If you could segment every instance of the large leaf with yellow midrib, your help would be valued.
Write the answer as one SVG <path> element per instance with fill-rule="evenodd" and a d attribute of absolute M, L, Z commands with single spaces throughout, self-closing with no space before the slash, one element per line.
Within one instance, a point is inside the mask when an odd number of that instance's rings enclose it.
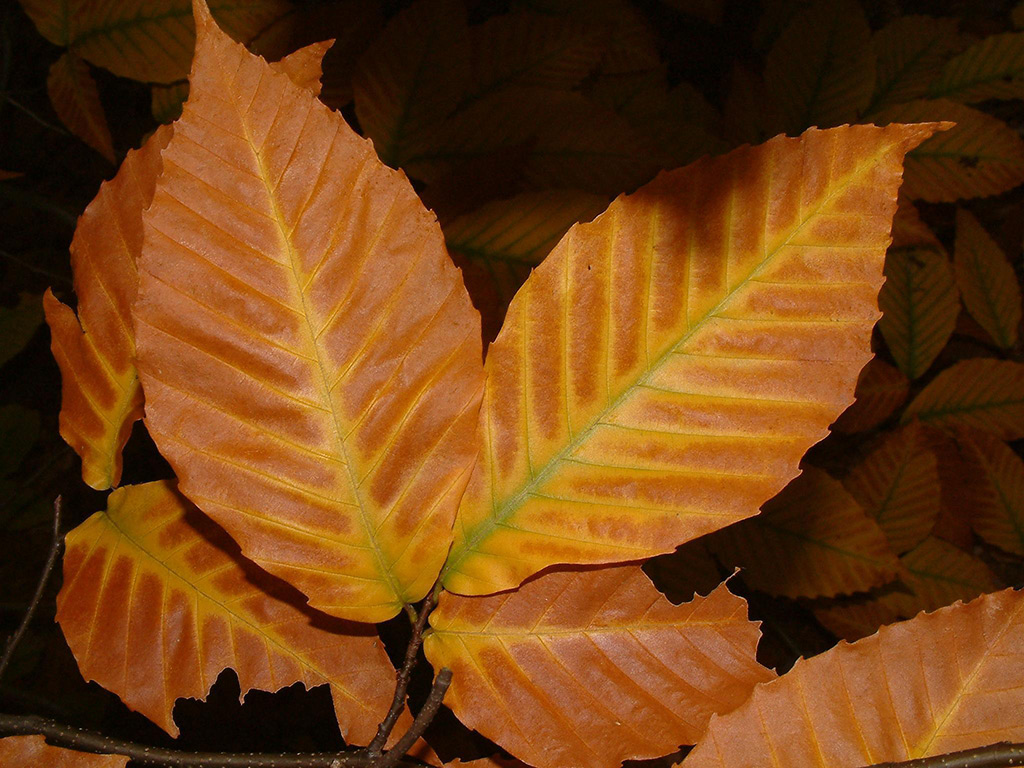
<path fill-rule="evenodd" d="M 450 590 L 475 595 L 514 587 L 532 573 L 556 563 L 600 563 L 645 558 L 753 514 L 797 473 L 797 462 L 852 399 L 857 373 L 870 357 L 869 336 L 878 316 L 877 297 L 904 153 L 934 132 L 934 126 L 854 126 L 778 139 L 665 174 L 632 195 L 621 197 L 593 222 L 573 227 L 515 296 L 499 336 L 489 349 L 481 425 L 486 445 L 462 501 L 443 583 Z"/>
<path fill-rule="evenodd" d="M 338 114 L 218 30 L 202 3 L 197 4 L 198 41 L 188 100 L 163 157 L 164 170 L 144 219 L 145 235 L 135 316 L 139 370 L 146 398 L 147 427 L 175 470 L 183 493 L 227 529 L 248 557 L 309 595 L 311 605 L 332 614 L 359 621 L 384 621 L 428 592 L 445 556 L 455 509 L 476 453 L 476 418 L 482 383 L 480 326 L 458 272 L 447 257 L 440 228 L 401 173 L 386 168 Z"/>

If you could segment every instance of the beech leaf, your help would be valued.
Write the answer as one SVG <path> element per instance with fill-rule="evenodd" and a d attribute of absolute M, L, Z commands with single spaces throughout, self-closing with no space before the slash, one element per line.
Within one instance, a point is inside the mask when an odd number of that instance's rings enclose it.
<path fill-rule="evenodd" d="M 776 680 L 757 687 L 747 702 L 730 714 L 713 719 L 704 738 L 682 763 L 685 768 L 787 766 L 814 768 L 853 768 L 888 761 L 901 761 L 988 745 L 1000 741 L 1016 742 L 1024 738 L 1024 724 L 1019 716 L 1024 706 L 1024 594 L 1008 590 L 879 629 L 879 633 L 851 645 L 842 644 L 813 658 L 798 661 L 791 671 Z"/>
<path fill-rule="evenodd" d="M 117 755 L 106 755 L 86 753 L 48 745 L 42 735 L 0 737 L 0 764 L 14 768 L 123 768 L 127 765 L 129 758 Z"/>
<path fill-rule="evenodd" d="M 960 42 L 957 19 L 912 15 L 896 18 L 874 34 L 870 40 L 877 57 L 875 86 L 871 101 L 865 112 L 869 114 L 884 107 L 905 102 L 925 96 L 931 84 L 938 76 L 950 52 L 956 50 Z"/>
<path fill-rule="evenodd" d="M 876 357 L 865 366 L 860 375 L 855 390 L 856 401 L 846 410 L 832 426 L 833 431 L 844 433 L 856 433 L 870 430 L 882 423 L 906 400 L 909 392 L 909 381 L 902 372 L 880 359 Z"/>
<path fill-rule="evenodd" d="M 394 671 L 373 627 L 332 618 L 303 606 L 300 594 L 243 559 L 232 539 L 176 492 L 171 482 L 120 487 L 109 496 L 107 511 L 96 513 L 67 535 L 63 586 L 58 597 L 57 618 L 84 677 L 117 694 L 132 709 L 141 712 L 174 736 L 179 732 L 171 716 L 176 698 L 204 699 L 222 669 L 231 667 L 237 672 L 242 693 L 255 689 L 274 691 L 300 681 L 308 688 L 328 682 L 342 733 L 350 743 L 368 744 L 388 707 Z"/>
<path fill-rule="evenodd" d="M 972 495 L 970 511 L 971 526 L 982 539 L 1006 551 L 1024 556 L 1024 462 L 1017 453 L 996 437 L 982 433 L 963 431 L 956 436 L 973 470 L 968 481 Z"/>
<path fill-rule="evenodd" d="M 1021 291 L 1015 272 L 998 245 L 972 214 L 960 208 L 957 212 L 954 260 L 957 281 L 965 308 L 1002 349 L 1008 349 L 1016 345 L 1022 313 Z"/>
<path fill-rule="evenodd" d="M 116 162 L 109 128 L 94 78 L 85 62 L 73 53 L 65 52 L 50 68 L 47 80 L 47 91 L 55 112 L 69 131 L 101 154 L 111 163 Z"/>
<path fill-rule="evenodd" d="M 614 768 L 625 759 L 655 757 L 697 740 L 712 713 L 728 711 L 743 702 L 755 684 L 775 676 L 754 660 L 759 633 L 756 623 L 748 620 L 745 601 L 731 594 L 724 585 L 679 607 L 660 594 L 637 565 L 548 573 L 524 584 L 518 591 L 480 598 L 466 598 L 444 593 L 429 622 L 433 628 L 423 647 L 434 668 L 451 667 L 454 677 L 445 701 L 463 722 L 535 768 L 568 768 L 581 765 Z"/>
<path fill-rule="evenodd" d="M 147 427 L 175 470 L 183 493 L 227 529 L 248 557 L 309 595 L 311 606 L 353 620 L 382 622 L 427 593 L 445 556 L 453 515 L 476 454 L 476 421 L 482 381 L 479 317 L 446 253 L 437 220 L 422 205 L 403 174 L 386 168 L 335 112 L 218 30 L 202 3 L 197 3 L 198 42 L 188 101 L 163 154 L 164 169 L 144 221 L 146 235 L 135 314 L 140 374 L 146 394 Z"/>
<path fill-rule="evenodd" d="M 930 86 L 928 96 L 932 98 L 946 98 L 967 103 L 979 102 L 989 99 L 1024 99 L 1024 33 L 1011 33 L 989 35 L 946 63 L 941 74 Z"/>
<path fill-rule="evenodd" d="M 869 342 L 903 153 L 936 130 L 933 126 L 855 126 L 777 139 L 663 174 L 633 195 L 620 197 L 594 222 L 574 226 L 518 292 L 487 358 L 487 386 L 481 420 L 486 446 L 460 506 L 455 542 L 445 570 L 445 587 L 465 595 L 512 588 L 531 574 L 553 564 L 614 562 L 649 557 L 753 514 L 796 474 L 799 459 L 851 401 L 856 376 L 870 357 Z"/>

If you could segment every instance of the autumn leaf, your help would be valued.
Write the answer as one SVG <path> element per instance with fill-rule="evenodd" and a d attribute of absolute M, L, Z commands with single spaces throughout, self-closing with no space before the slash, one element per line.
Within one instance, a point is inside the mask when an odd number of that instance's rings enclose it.
<path fill-rule="evenodd" d="M 179 117 L 184 103 L 188 95 L 188 84 L 186 82 L 166 85 L 160 84 L 154 84 L 151 88 L 151 113 L 158 123 L 171 123 Z"/>
<path fill-rule="evenodd" d="M 461 721 L 536 768 L 567 768 L 580 765 L 614 768 L 625 759 L 655 757 L 697 740 L 712 713 L 725 712 L 742 703 L 755 683 L 771 679 L 774 673 L 756 664 L 757 624 L 748 620 L 745 601 L 732 595 L 725 586 L 679 607 L 660 595 L 637 565 L 549 573 L 526 583 L 517 591 L 481 598 L 465 598 L 445 593 L 430 620 L 432 629 L 423 647 L 434 668 L 451 667 L 454 679 L 445 700 Z"/>
<path fill-rule="evenodd" d="M 808 660 L 799 660 L 791 671 L 777 680 L 758 686 L 748 701 L 732 713 L 712 720 L 706 735 L 682 763 L 685 768 L 744 765 L 750 767 L 782 765 L 835 768 L 861 766 L 886 761 L 900 761 L 987 745 L 999 741 L 1019 741 L 1024 735 L 1024 724 L 1018 716 L 1024 703 L 1024 594 L 1008 590 L 878 630 L 878 634 L 850 645 L 842 645 Z"/>
<path fill-rule="evenodd" d="M 60 120 L 72 133 L 101 154 L 111 163 L 116 163 L 110 132 L 94 79 L 85 62 L 72 53 L 66 51 L 50 68 L 47 84 L 49 98 Z"/>
<path fill-rule="evenodd" d="M 871 43 L 876 55 L 876 78 L 870 103 L 865 109 L 865 114 L 871 114 L 879 109 L 924 97 L 939 74 L 950 53 L 960 48 L 960 37 L 956 19 L 914 15 L 898 17 L 872 35 Z"/>
<path fill-rule="evenodd" d="M 644 571 L 656 586 L 671 602 L 678 604 L 691 601 L 695 595 L 707 595 L 717 587 L 727 573 L 720 573 L 721 567 L 706 545 L 707 538 L 689 541 L 674 552 L 647 560 L 642 566 Z"/>
<path fill-rule="evenodd" d="M 909 381 L 902 372 L 877 357 L 871 360 L 862 370 L 855 389 L 856 400 L 839 418 L 832 426 L 832 430 L 841 433 L 854 433 L 867 431 L 877 426 L 887 419 L 906 400 L 909 390 Z"/>
<path fill-rule="evenodd" d="M 990 435 L 966 431 L 958 432 L 957 439 L 973 470 L 968 481 L 973 492 L 970 513 L 971 526 L 982 539 L 1008 552 L 1024 556 L 1024 464 L 1019 455 L 1002 441 Z"/>
<path fill-rule="evenodd" d="M 989 36 L 971 46 L 962 53 L 946 62 L 941 74 L 930 86 L 928 96 L 932 98 L 944 98 L 969 103 L 979 102 L 989 99 L 1015 99 L 1024 98 L 1024 33 L 1003 33 Z"/>
<path fill-rule="evenodd" d="M 870 43 L 871 32 L 860 4 L 854 0 L 820 0 L 797 14 L 774 43 L 765 60 L 765 83 L 779 111 L 782 129 L 794 136 L 810 126 L 828 127 L 856 121 L 870 100 L 875 80 L 875 55 Z"/>
<path fill-rule="evenodd" d="M 774 498 L 765 504 L 760 515 L 729 527 L 708 538 L 708 546 L 722 563 L 742 567 L 744 579 L 750 586 L 775 595 L 812 598 L 865 591 L 894 580 L 900 572 L 899 564 L 880 527 L 839 483 L 822 470 L 806 466 L 802 473 Z"/>
<path fill-rule="evenodd" d="M 518 292 L 487 358 L 487 388 L 481 418 L 486 447 L 461 504 L 444 583 L 452 591 L 474 595 L 514 587 L 532 573 L 553 564 L 611 562 L 650 557 L 752 514 L 796 474 L 799 459 L 850 402 L 857 373 L 870 356 L 868 340 L 877 315 L 876 298 L 903 153 L 935 126 L 888 128 L 856 126 L 775 140 L 665 174 L 633 195 L 620 197 L 595 222 L 574 226 Z"/>
<path fill-rule="evenodd" d="M 929 383 L 905 409 L 902 419 L 904 423 L 916 419 L 931 425 L 944 428 L 968 427 L 997 435 L 1006 441 L 1024 438 L 1024 367 L 1021 363 L 984 358 L 977 358 L 958 362 L 944 370 Z"/>
<path fill-rule="evenodd" d="M 0 737 L 0 763 L 8 766 L 26 768 L 125 768 L 129 758 L 117 755 L 90 754 L 48 745 L 42 735 Z"/>
<path fill-rule="evenodd" d="M 900 558 L 905 571 L 901 577 L 902 585 L 894 588 L 887 588 L 865 600 L 841 602 L 832 606 L 815 610 L 815 616 L 823 625 L 839 637 L 852 641 L 874 633 L 883 625 L 914 617 L 923 611 L 936 610 L 960 600 L 966 601 L 999 588 L 1001 584 L 987 565 L 979 558 L 937 537 L 928 537 L 912 550 Z"/>
<path fill-rule="evenodd" d="M 117 694 L 131 708 L 142 713 L 174 736 L 179 733 L 171 714 L 177 698 L 204 699 L 222 669 L 231 667 L 237 672 L 242 694 L 252 689 L 274 691 L 300 681 L 308 688 L 329 683 L 341 731 L 349 743 L 368 744 L 390 702 L 389 688 L 395 672 L 373 628 L 325 616 L 304 606 L 300 595 L 242 558 L 232 540 L 164 481 L 116 489 L 109 497 L 107 510 L 95 514 L 67 535 L 63 586 L 58 597 L 57 619 L 84 677 Z"/>
<path fill-rule="evenodd" d="M 146 235 L 135 315 L 139 369 L 146 395 L 147 427 L 174 468 L 183 493 L 228 530 L 248 557 L 308 594 L 312 606 L 347 619 L 381 622 L 428 592 L 445 555 L 455 508 L 476 452 L 475 431 L 482 376 L 479 319 L 444 249 L 441 231 L 402 174 L 386 169 L 337 114 L 219 31 L 199 4 L 197 51 L 188 102 L 163 155 L 164 170 L 144 220 Z"/>
<path fill-rule="evenodd" d="M 914 101 L 890 107 L 872 116 L 872 121 L 881 124 L 891 121 L 907 123 L 935 120 L 948 120 L 957 123 L 950 131 L 934 136 L 907 155 L 903 193 L 911 198 L 934 202 L 951 202 L 962 198 L 981 197 L 1002 193 L 1024 182 L 1024 142 L 1013 129 L 995 117 L 952 101 L 936 99 Z"/>
<path fill-rule="evenodd" d="M 149 204 L 161 166 L 160 152 L 170 139 L 170 130 L 162 127 L 140 149 L 129 152 L 115 177 L 101 186 L 99 192 L 80 217 L 71 244 L 71 259 L 78 304 L 76 313 L 47 290 L 43 303 L 51 333 L 51 347 L 62 373 L 61 437 L 81 456 L 83 481 L 99 491 L 115 486 L 120 482 L 122 462 L 121 453 L 135 421 L 141 418 L 143 401 L 134 361 L 136 351 L 131 314 L 138 283 L 136 263 L 142 248 L 142 210 Z"/>
<path fill-rule="evenodd" d="M 929 449 L 922 435 L 922 428 L 915 422 L 903 428 L 884 435 L 881 445 L 853 468 L 843 481 L 843 485 L 869 515 L 876 520 L 896 552 L 902 553 L 911 549 L 923 540 L 933 529 L 941 503 L 937 458 Z"/>
<path fill-rule="evenodd" d="M 38 294 L 23 293 L 14 307 L 0 307 L 0 366 L 5 364 L 24 349 L 31 340 L 43 320 L 42 301 Z"/>
<path fill-rule="evenodd" d="M 954 256 L 957 283 L 966 309 L 1001 348 L 1008 349 L 1016 345 L 1022 312 L 1021 290 L 1013 269 L 1000 248 L 972 214 L 964 209 L 957 209 L 956 236 Z"/>

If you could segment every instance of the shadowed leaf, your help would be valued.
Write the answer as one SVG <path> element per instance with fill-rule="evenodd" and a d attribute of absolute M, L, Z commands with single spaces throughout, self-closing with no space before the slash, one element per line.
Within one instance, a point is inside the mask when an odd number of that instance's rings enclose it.
<path fill-rule="evenodd" d="M 879 109 L 925 96 L 931 84 L 939 74 L 950 53 L 960 46 L 957 19 L 922 16 L 900 16 L 872 35 L 871 43 L 877 56 L 876 79 L 870 105 L 864 110 L 868 115 Z"/>
<path fill-rule="evenodd" d="M 1021 291 L 1016 275 L 1001 249 L 972 214 L 962 208 L 957 210 L 954 264 L 957 282 L 966 309 L 1001 348 L 1008 349 L 1016 344 L 1022 312 Z"/>
<path fill-rule="evenodd" d="M 482 598 L 464 598 L 445 593 L 430 620 L 432 628 L 423 648 L 434 667 L 451 667 L 454 676 L 446 701 L 461 721 L 536 768 L 567 768 L 580 765 L 613 768 L 625 759 L 657 757 L 698 738 L 712 713 L 728 711 L 743 702 L 755 683 L 773 678 L 772 672 L 756 664 L 757 624 L 747 619 L 746 603 L 721 585 L 707 597 L 676 607 L 657 591 L 638 566 L 629 565 L 604 569 L 549 573 L 527 583 L 514 592 Z"/>
<path fill-rule="evenodd" d="M 243 694 L 251 689 L 275 691 L 299 681 L 308 687 L 329 683 L 342 733 L 350 743 L 368 744 L 390 702 L 394 671 L 373 627 L 324 616 L 304 606 L 299 594 L 244 560 L 229 537 L 176 492 L 170 482 L 157 482 L 117 489 L 110 496 L 106 512 L 98 512 L 67 535 L 63 586 L 58 598 L 57 619 L 85 677 L 116 693 L 130 708 L 143 713 L 175 737 L 179 733 L 171 717 L 176 698 L 204 699 L 222 669 L 236 670 Z"/>
<path fill-rule="evenodd" d="M 1024 704 L 1024 594 L 1009 590 L 983 597 L 967 605 L 959 604 L 881 630 L 877 634 L 851 645 L 843 644 L 811 659 L 798 661 L 791 671 L 775 681 L 758 686 L 746 704 L 726 716 L 714 718 L 700 744 L 682 763 L 685 768 L 785 766 L 845 768 L 933 755 L 1024 738 L 1024 724 L 1018 716 Z"/>
<path fill-rule="evenodd" d="M 452 591 L 475 594 L 514 587 L 530 574 L 553 564 L 610 562 L 649 557 L 752 514 L 796 474 L 799 459 L 851 401 L 857 373 L 870 357 L 868 342 L 877 314 L 876 297 L 904 151 L 931 133 L 934 125 L 885 129 L 857 126 L 773 141 L 661 175 L 634 195 L 620 197 L 595 222 L 574 226 L 519 290 L 487 359 L 488 381 L 481 421 L 487 446 L 461 505 L 444 584 Z"/>
<path fill-rule="evenodd" d="M 969 427 L 994 434 L 1005 440 L 1024 439 L 1024 367 L 1021 363 L 984 358 L 977 358 L 959 362 L 944 370 L 930 382 L 906 408 L 902 419 L 904 423 L 917 419 L 928 424 L 944 428 Z"/>
<path fill-rule="evenodd" d="M 5 364 L 25 348 L 43 321 L 42 297 L 36 294 L 23 293 L 14 307 L 0 307 L 0 366 Z"/>
<path fill-rule="evenodd" d="M 939 78 L 932 83 L 927 95 L 932 98 L 944 98 L 967 103 L 972 103 L 992 99 L 1024 99 L 1024 33 L 1004 33 L 986 37 L 946 63 Z"/>
<path fill-rule="evenodd" d="M 354 620 L 383 621 L 427 593 L 444 557 L 454 511 L 476 453 L 476 422 L 482 380 L 479 319 L 444 248 L 437 221 L 420 203 L 404 175 L 386 168 L 339 115 L 219 31 L 199 5 L 200 32 L 189 100 L 163 157 L 165 169 L 144 220 L 146 236 L 136 314 L 139 368 L 146 393 L 147 426 L 180 480 L 181 491 L 228 530 L 248 557 L 305 592 L 314 607 Z"/>
<path fill-rule="evenodd" d="M 801 475 L 764 506 L 761 514 L 714 534 L 706 543 L 724 565 L 742 567 L 746 584 L 771 594 L 792 597 L 826 597 L 865 591 L 893 580 L 899 573 L 899 564 L 882 531 L 838 481 L 816 468 L 806 467 Z"/>
<path fill-rule="evenodd" d="M 51 66 L 47 80 L 47 91 L 55 112 L 68 130 L 102 155 L 111 163 L 116 163 L 110 132 L 94 79 L 85 62 L 72 53 L 66 52 Z"/>
<path fill-rule="evenodd" d="M 36 735 L 0 738 L 0 764 L 14 768 L 125 768 L 129 758 L 117 755 L 103 755 L 86 753 L 47 745 L 43 736 Z"/>
<path fill-rule="evenodd" d="M 882 423 L 906 400 L 909 390 L 909 381 L 902 372 L 876 357 L 862 370 L 855 389 L 856 401 L 839 418 L 832 426 L 832 430 L 843 433 L 856 433 L 870 430 Z"/>
<path fill-rule="evenodd" d="M 1016 452 L 999 439 L 987 434 L 963 431 L 956 437 L 974 471 L 970 474 L 969 484 L 972 495 L 969 513 L 972 528 L 985 541 L 1009 552 L 1024 556 L 1024 463 Z"/>

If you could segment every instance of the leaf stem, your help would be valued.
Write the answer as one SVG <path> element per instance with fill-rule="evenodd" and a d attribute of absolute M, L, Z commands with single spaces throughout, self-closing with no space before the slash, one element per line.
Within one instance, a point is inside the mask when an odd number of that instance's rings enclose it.
<path fill-rule="evenodd" d="M 903 762 L 889 762 L 876 764 L 868 768 L 1008 768 L 1012 766 L 1024 766 L 1024 744 L 1011 744 L 1004 741 L 990 746 L 940 755 L 915 759 Z"/>

